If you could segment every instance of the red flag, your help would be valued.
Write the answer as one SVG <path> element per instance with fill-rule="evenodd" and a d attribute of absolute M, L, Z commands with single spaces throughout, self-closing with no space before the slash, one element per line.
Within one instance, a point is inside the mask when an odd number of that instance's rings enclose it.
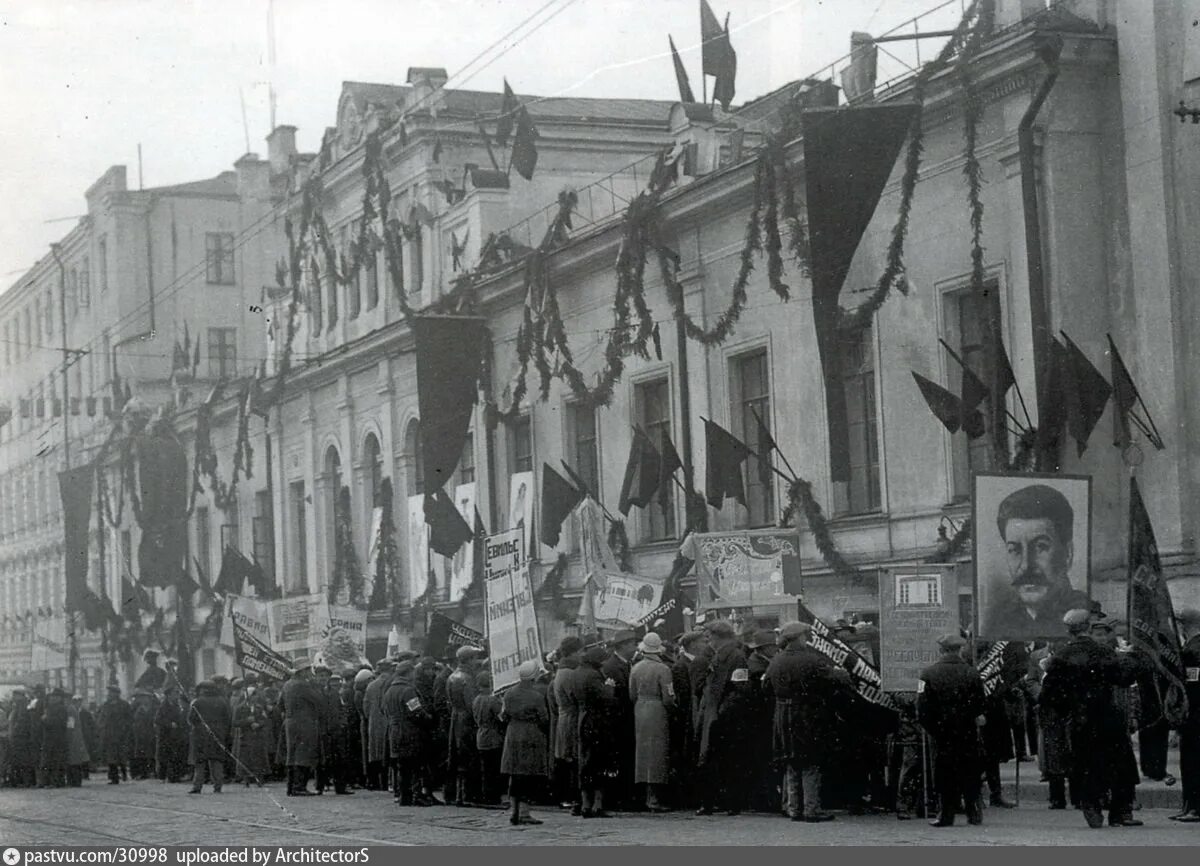
<path fill-rule="evenodd" d="M 1068 428 L 1077 445 L 1077 452 L 1080 457 L 1086 449 L 1089 438 L 1105 409 L 1113 389 L 1082 351 L 1065 333 L 1060 332 L 1066 344 L 1065 365 L 1063 370 Z"/>
<path fill-rule="evenodd" d="M 511 165 L 525 180 L 531 180 L 538 160 L 536 141 L 539 135 L 526 109 L 522 107 L 518 112 L 516 130 L 513 142 Z"/>
<path fill-rule="evenodd" d="M 700 0 L 701 33 L 702 41 L 702 74 L 716 76 L 714 88 L 714 97 L 727 111 L 733 98 L 737 59 L 729 38 L 728 17 L 724 28 L 720 25 L 707 0 Z"/>
<path fill-rule="evenodd" d="M 706 490 L 708 503 L 715 508 L 721 508 L 726 497 L 732 497 L 746 506 L 746 499 L 741 467 L 751 453 L 744 443 L 710 420 L 704 418 L 706 435 Z"/>
<path fill-rule="evenodd" d="M 635 429 L 619 499 L 619 509 L 622 514 L 627 516 L 632 505 L 644 508 L 648 505 L 659 486 L 661 461 L 660 455 L 650 439 L 639 427 Z"/>
<path fill-rule="evenodd" d="M 950 433 L 957 433 L 961 426 L 961 401 L 951 392 L 939 385 L 913 371 L 912 374 L 929 408 Z"/>

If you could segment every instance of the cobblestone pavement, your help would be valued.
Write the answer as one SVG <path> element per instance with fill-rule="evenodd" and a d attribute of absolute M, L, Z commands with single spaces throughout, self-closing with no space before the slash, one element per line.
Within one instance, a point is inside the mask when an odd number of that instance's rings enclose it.
<path fill-rule="evenodd" d="M 534 809 L 534 814 L 546 822 L 540 826 L 511 828 L 503 811 L 444 807 L 398 808 L 385 793 L 360 792 L 351 797 L 285 798 L 281 784 L 253 790 L 228 785 L 222 794 L 188 795 L 188 785 L 141 782 L 110 786 L 94 777 L 80 789 L 0 790 L 0 843 L 7 845 L 38 844 L 112 845 L 143 844 L 180 846 L 228 844 L 346 846 L 379 845 L 758 845 L 791 844 L 989 845 L 1012 844 L 1194 845 L 1200 842 L 1200 825 L 1181 825 L 1166 819 L 1174 810 L 1145 808 L 1137 814 L 1146 827 L 1088 830 L 1079 812 L 1049 812 L 1043 803 L 1028 803 L 1015 810 L 988 809 L 984 826 L 935 829 L 918 820 L 900 822 L 890 815 L 847 817 L 822 825 L 799 824 L 766 815 L 697 817 L 685 812 L 659 816 L 624 814 L 609 820 L 583 820 L 554 809 Z"/>

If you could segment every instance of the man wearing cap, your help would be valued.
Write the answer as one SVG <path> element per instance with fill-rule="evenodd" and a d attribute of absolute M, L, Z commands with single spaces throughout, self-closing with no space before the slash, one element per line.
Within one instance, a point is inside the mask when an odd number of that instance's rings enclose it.
<path fill-rule="evenodd" d="M 474 647 L 462 646 L 456 652 L 457 668 L 446 681 L 446 695 L 450 713 L 450 721 L 447 744 L 448 753 L 447 768 L 450 780 L 447 801 L 459 806 L 479 802 L 477 786 L 479 766 L 479 758 L 475 744 L 475 726 L 472 707 L 476 691 L 475 679 L 478 666 L 476 660 L 478 652 Z"/>
<path fill-rule="evenodd" d="M 232 726 L 232 714 L 230 705 L 213 681 L 207 680 L 196 684 L 196 697 L 191 703 L 187 718 L 190 731 L 190 758 L 195 767 L 192 787 L 189 794 L 200 794 L 206 780 L 212 781 L 214 793 L 221 793 L 225 772 L 224 760 L 228 752 Z"/>
<path fill-rule="evenodd" d="M 579 708 L 574 691 L 571 686 L 583 652 L 583 643 L 577 636 L 567 636 L 561 640 L 558 650 L 558 663 L 551 686 L 557 711 L 554 750 L 557 790 L 563 801 L 571 803 L 571 814 L 578 817 L 581 813 L 582 807 L 578 777 L 578 738 Z"/>
<path fill-rule="evenodd" d="M 771 659 L 762 681 L 764 691 L 773 698 L 773 711 L 771 741 L 776 763 L 786 768 L 786 797 L 789 817 L 795 821 L 819 822 L 831 820 L 833 816 L 823 811 L 821 805 L 822 766 L 828 754 L 831 740 L 836 736 L 835 708 L 838 694 L 845 690 L 849 682 L 849 675 L 808 644 L 812 628 L 807 623 L 789 622 L 782 627 L 776 639 L 781 651 Z"/>
<path fill-rule="evenodd" d="M 269 750 L 271 731 L 269 708 L 264 695 L 257 687 L 257 679 L 253 673 L 248 673 L 244 681 L 245 697 L 233 711 L 233 720 L 240 747 L 236 779 L 248 787 L 252 782 L 260 787 L 270 773 Z"/>
<path fill-rule="evenodd" d="M 425 764 L 424 752 L 429 748 L 432 718 L 415 687 L 413 679 L 415 664 L 411 658 L 396 664 L 395 668 L 387 677 L 387 686 L 383 696 L 382 711 L 388 721 L 388 751 L 392 772 L 394 802 L 401 806 L 429 806 L 432 802 L 422 793 L 422 777 Z"/>
<path fill-rule="evenodd" d="M 1183 723 L 1179 728 L 1180 762 L 1183 802 L 1183 808 L 1171 819 L 1187 823 L 1200 823 L 1200 612 L 1192 607 L 1180 611 L 1176 617 L 1184 640 L 1181 656 L 1185 677 L 1185 686 L 1188 702 L 1188 711 Z"/>
<path fill-rule="evenodd" d="M 700 631 L 690 631 L 680 636 L 676 641 L 679 651 L 671 669 L 676 702 L 671 715 L 671 770 L 676 806 L 694 808 L 692 782 L 696 760 L 695 718 L 698 712 L 698 696 L 693 690 L 691 669 L 701 655 L 706 657 L 708 650 L 704 633 Z"/>
<path fill-rule="evenodd" d="M 367 789 L 374 791 L 387 790 L 387 783 L 389 756 L 389 721 L 383 709 L 383 698 L 394 672 L 394 662 L 385 658 L 376 663 L 376 675 L 365 688 L 363 699 L 363 712 L 368 725 L 367 742 Z"/>
<path fill-rule="evenodd" d="M 133 723 L 132 709 L 128 703 L 121 698 L 120 687 L 111 684 L 107 690 L 107 698 L 100 710 L 100 728 L 101 762 L 108 765 L 108 783 L 114 785 L 120 782 L 121 770 L 129 761 L 129 733 Z"/>
<path fill-rule="evenodd" d="M 918 721 L 932 738 L 934 776 L 939 802 L 939 815 L 930 825 L 936 827 L 952 827 L 960 802 L 964 808 L 970 825 L 982 824 L 980 788 L 983 755 L 978 729 L 984 720 L 985 696 L 982 679 L 976 668 L 963 658 L 962 651 L 967 642 L 957 634 L 948 634 L 937 640 L 942 657 L 920 673 L 916 706 Z"/>
<path fill-rule="evenodd" d="M 1128 770 L 1121 758 L 1130 747 L 1125 719 L 1114 701 L 1113 686 L 1130 686 L 1136 679 L 1136 663 L 1125 654 L 1120 656 L 1110 647 L 1101 644 L 1090 634 L 1092 618 L 1086 607 L 1068 611 L 1062 619 L 1071 638 L 1047 661 L 1041 696 L 1041 703 L 1066 714 L 1071 751 L 1070 768 L 1072 794 L 1077 796 L 1088 825 L 1093 828 L 1103 827 L 1102 802 L 1109 800 L 1109 826 L 1139 826 L 1132 814 L 1132 790 L 1128 783 Z"/>
<path fill-rule="evenodd" d="M 631 630 L 624 630 L 616 633 L 609 641 L 610 654 L 601 668 L 601 673 L 614 689 L 615 697 L 615 711 L 613 731 L 617 776 L 609 790 L 610 804 L 619 809 L 642 810 L 642 802 L 635 794 L 633 779 L 634 761 L 636 746 L 634 730 L 634 711 L 629 689 L 632 661 L 638 642 L 637 635 Z"/>
<path fill-rule="evenodd" d="M 743 642 L 748 654 L 748 666 L 751 688 L 748 724 L 751 730 L 751 751 L 748 757 L 752 785 L 750 806 L 756 811 L 779 814 L 779 791 L 780 775 L 772 765 L 772 737 L 774 713 L 774 701 L 771 692 L 764 688 L 764 676 L 772 658 L 778 650 L 775 632 L 754 628 L 744 634 Z"/>
<path fill-rule="evenodd" d="M 983 614 L 985 628 L 982 634 L 985 638 L 1023 641 L 1064 635 L 1061 617 L 1070 609 L 1087 607 L 1088 601 L 1085 593 L 1073 588 L 1069 575 L 1073 562 L 1074 513 L 1070 503 L 1061 492 L 1045 484 L 1035 484 L 1014 491 L 1001 502 L 997 514 L 997 527 L 1006 552 L 1009 586 L 998 590 Z"/>
<path fill-rule="evenodd" d="M 284 725 L 287 752 L 286 763 L 288 770 L 287 796 L 312 796 L 306 784 L 319 765 L 321 757 L 321 718 L 324 711 L 324 702 L 322 694 L 312 681 L 312 667 L 310 661 L 302 660 L 297 663 L 294 675 L 284 685 L 281 697 L 284 710 Z"/>
<path fill-rule="evenodd" d="M 731 815 L 739 815 L 748 803 L 749 780 L 745 771 L 745 762 L 748 755 L 748 712 L 751 699 L 748 662 L 733 625 L 723 620 L 715 620 L 704 625 L 713 654 L 701 699 L 699 761 L 701 775 L 699 815 L 711 815 L 718 803 Z"/>

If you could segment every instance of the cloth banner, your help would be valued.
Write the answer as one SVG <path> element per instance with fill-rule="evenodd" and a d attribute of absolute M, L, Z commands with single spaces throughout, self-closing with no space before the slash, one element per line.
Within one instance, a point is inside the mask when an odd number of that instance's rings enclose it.
<path fill-rule="evenodd" d="M 226 597 L 220 642 L 224 646 L 232 648 L 236 646 L 233 627 L 234 623 L 238 623 L 243 631 L 249 634 L 267 647 L 271 647 L 270 610 L 270 603 L 245 596 L 230 595 Z"/>
<path fill-rule="evenodd" d="M 425 594 L 429 581 L 429 528 L 425 521 L 424 508 L 424 496 L 420 494 L 408 497 L 408 544 L 410 597 L 415 600 Z"/>
<path fill-rule="evenodd" d="M 691 534 L 691 550 L 681 550 L 684 556 L 695 561 L 697 566 L 698 604 L 701 610 L 717 608 L 744 607 L 792 602 L 801 592 L 801 568 L 799 534 L 797 530 L 768 530 L 756 530 Z"/>
<path fill-rule="evenodd" d="M 674 613 L 679 604 L 679 600 L 676 596 L 663 602 L 659 606 L 637 619 L 632 625 L 643 628 L 647 631 L 657 631 L 658 623 L 665 623 L 668 616 Z"/>
<path fill-rule="evenodd" d="M 89 562 L 89 529 L 91 513 L 93 478 L 96 470 L 91 463 L 58 473 L 63 514 L 64 542 L 65 604 L 69 611 L 84 611 L 89 589 L 87 582 Z"/>
<path fill-rule="evenodd" d="M 432 611 L 426 639 L 425 654 L 442 659 L 449 647 L 471 646 L 481 649 L 487 647 L 487 638 L 481 633 L 449 618 L 440 612 Z"/>
<path fill-rule="evenodd" d="M 318 657 L 314 659 L 314 663 L 322 662 L 336 673 L 348 668 L 357 669 L 360 664 L 366 661 L 366 644 L 367 610 L 354 607 L 330 604 L 326 601 L 322 606 L 322 636 Z"/>
<path fill-rule="evenodd" d="M 526 545 L 526 555 L 531 556 L 536 552 L 532 546 L 534 539 L 534 475 L 532 471 L 512 473 L 510 480 L 509 523 L 515 529 L 523 529 Z"/>
<path fill-rule="evenodd" d="M 463 544 L 452 557 L 443 557 L 447 579 L 446 583 L 449 587 L 449 601 L 458 602 L 472 583 L 474 559 L 474 544 Z M 473 526 L 474 522 L 476 501 L 476 482 L 469 482 L 457 486 L 455 490 L 455 506 L 467 524 Z"/>
<path fill-rule="evenodd" d="M 618 630 L 626 629 L 637 625 L 644 618 L 655 611 L 660 605 L 663 591 L 663 581 L 622 572 L 610 572 L 605 574 L 603 583 L 596 586 L 593 604 L 593 613 L 596 627 Z"/>
<path fill-rule="evenodd" d="M 68 652 L 66 620 L 64 616 L 58 615 L 47 618 L 38 618 L 34 621 L 31 666 L 34 671 L 46 671 L 68 667 Z"/>
<path fill-rule="evenodd" d="M 475 403 L 486 331 L 483 319 L 468 317 L 418 316 L 411 320 L 415 343 L 419 415 L 421 420 L 422 444 L 425 489 L 431 491 L 443 488 L 452 476 L 461 458 Z"/>
<path fill-rule="evenodd" d="M 861 697 L 874 704 L 894 710 L 899 709 L 891 695 L 882 689 L 882 683 L 878 670 L 848 645 L 834 636 L 827 626 L 800 601 L 798 605 L 798 620 L 811 625 L 810 645 L 827 657 L 836 665 L 843 668 L 849 673 L 852 687 Z"/>
<path fill-rule="evenodd" d="M 810 109 L 802 112 L 807 215 L 809 225 L 813 318 L 825 385 L 827 423 L 829 427 L 831 480 L 849 481 L 850 458 L 845 389 L 840 381 L 842 336 L 839 297 L 859 243 L 870 222 L 916 113 L 918 106 L 900 104 L 852 108 Z"/>
<path fill-rule="evenodd" d="M 1004 654 L 1009 642 L 1005 641 L 997 641 L 978 657 L 976 663 L 977 669 L 982 677 L 985 695 L 990 696 L 1000 688 L 1003 682 L 1002 676 L 1004 669 Z"/>
<path fill-rule="evenodd" d="M 528 559 L 525 553 L 525 538 L 521 529 L 511 529 L 488 537 L 484 547 L 484 572 L 486 593 L 487 635 L 494 693 L 498 693 L 518 682 L 518 668 L 522 663 L 531 659 L 541 663 L 542 652 Z"/>
<path fill-rule="evenodd" d="M 279 653 L 299 651 L 311 651 L 319 647 L 326 624 L 327 614 L 327 599 L 322 593 L 275 600 L 269 603 L 270 648 Z"/>
<path fill-rule="evenodd" d="M 282 682 L 290 676 L 292 668 L 288 659 L 270 649 L 265 643 L 257 638 L 244 624 L 234 621 L 231 627 L 234 644 L 236 664 L 246 672 L 252 672 L 265 679 Z"/>
<path fill-rule="evenodd" d="M 608 543 L 603 510 L 593 497 L 589 496 L 572 512 L 572 532 L 580 550 L 582 567 L 585 578 L 595 578 L 598 584 L 602 584 L 606 573 L 620 572 L 620 567 Z"/>
<path fill-rule="evenodd" d="M 141 585 L 165 588 L 176 585 L 183 571 L 187 545 L 188 493 L 188 466 L 185 450 L 168 425 L 154 425 L 155 434 L 136 437 L 138 478 L 141 501 L 141 538 L 138 551 L 138 578 Z"/>
<path fill-rule="evenodd" d="M 880 603 L 880 673 L 883 690 L 890 692 L 901 691 L 916 692 L 922 669 L 938 660 L 939 655 L 936 643 L 940 636 L 959 631 L 957 584 L 952 566 L 927 565 L 918 567 L 885 569 L 881 571 L 879 583 Z"/>

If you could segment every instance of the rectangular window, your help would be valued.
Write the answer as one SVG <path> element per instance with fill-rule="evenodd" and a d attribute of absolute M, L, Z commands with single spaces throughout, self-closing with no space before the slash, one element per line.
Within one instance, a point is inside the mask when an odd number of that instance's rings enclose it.
<path fill-rule="evenodd" d="M 324 271 L 320 280 L 325 286 L 327 294 L 327 302 L 326 307 L 327 311 L 328 329 L 331 330 L 336 326 L 339 316 L 338 297 L 338 286 L 337 281 L 333 274 Z"/>
<path fill-rule="evenodd" d="M 51 339 L 54 334 L 54 316 L 53 292 L 47 292 L 45 296 L 45 304 L 44 308 L 45 318 L 45 331 L 47 339 Z"/>
<path fill-rule="evenodd" d="M 296 568 L 289 570 L 293 577 L 290 587 L 292 591 L 305 589 L 308 585 L 307 568 L 307 551 L 306 547 L 307 527 L 305 482 L 300 481 L 289 484 L 289 493 L 292 524 L 291 541 L 293 552 L 292 560 Z"/>
<path fill-rule="evenodd" d="M 513 472 L 531 471 L 533 467 L 533 455 L 531 418 L 528 414 L 514 420 L 509 427 L 510 435 L 510 457 Z"/>
<path fill-rule="evenodd" d="M 99 289 L 102 294 L 108 291 L 108 255 L 107 240 L 105 237 L 101 237 L 98 242 L 98 277 Z"/>
<path fill-rule="evenodd" d="M 567 408 L 568 440 L 568 458 L 573 468 L 588 486 L 591 493 L 599 502 L 600 492 L 600 478 L 596 414 L 595 409 L 571 403 Z"/>
<path fill-rule="evenodd" d="M 198 506 L 195 511 L 196 531 L 196 559 L 203 571 L 211 587 L 215 582 L 217 573 L 213 567 L 212 559 L 210 513 L 208 507 Z"/>
<path fill-rule="evenodd" d="M 766 429 L 767 433 L 771 434 L 770 375 L 767 351 L 763 349 L 732 360 L 731 384 L 733 432 L 754 451 L 765 456 L 766 449 L 759 436 L 759 418 Z M 775 486 L 772 478 L 766 485 L 761 480 L 759 463 L 752 458 L 744 464 L 744 482 L 746 486 L 749 525 L 753 527 L 772 525 L 775 521 Z"/>
<path fill-rule="evenodd" d="M 255 495 L 256 514 L 252 523 L 252 538 L 254 558 L 263 569 L 266 576 L 273 581 L 275 572 L 273 513 L 273 505 L 269 491 L 258 491 Z"/>
<path fill-rule="evenodd" d="M 224 233 L 208 232 L 206 236 L 206 280 L 208 284 L 231 285 L 235 283 L 234 270 L 234 237 L 232 233 Z"/>
<path fill-rule="evenodd" d="M 215 379 L 236 377 L 237 364 L 236 328 L 208 328 L 208 351 L 209 377 Z"/>
<path fill-rule="evenodd" d="M 880 510 L 881 500 L 873 341 L 873 328 L 867 327 L 853 343 L 843 345 L 840 379 L 845 394 L 850 458 L 850 481 L 834 483 L 835 514 L 860 514 Z"/>
<path fill-rule="evenodd" d="M 220 528 L 220 535 L 222 552 L 228 547 L 241 551 L 240 529 L 241 527 L 238 503 L 234 500 L 225 511 L 225 522 Z"/>
<path fill-rule="evenodd" d="M 990 327 L 998 335 L 1001 331 L 1001 314 L 998 281 L 985 283 L 982 293 L 966 290 L 945 294 L 944 301 L 945 339 L 974 373 L 986 382 L 985 337 Z M 956 502 L 970 498 L 972 472 L 991 469 L 993 458 L 993 439 L 986 434 L 971 440 L 962 430 L 952 435 L 953 497 Z M 959 363 L 946 353 L 947 384 L 955 394 L 961 394 L 963 372 Z M 990 412 L 990 397 L 979 407 L 986 419 Z"/>
<path fill-rule="evenodd" d="M 664 378 L 637 385 L 635 391 L 636 404 L 635 408 L 637 421 L 657 448 L 665 433 L 675 441 L 671 428 L 671 399 L 669 379 Z M 643 510 L 644 539 L 652 541 L 676 538 L 675 487 L 671 485 L 656 494 L 653 502 Z"/>
<path fill-rule="evenodd" d="M 474 436 L 473 432 L 468 432 L 461 459 L 459 471 L 460 478 L 459 483 L 465 484 L 474 482 L 476 479 L 476 472 L 474 450 Z"/>

